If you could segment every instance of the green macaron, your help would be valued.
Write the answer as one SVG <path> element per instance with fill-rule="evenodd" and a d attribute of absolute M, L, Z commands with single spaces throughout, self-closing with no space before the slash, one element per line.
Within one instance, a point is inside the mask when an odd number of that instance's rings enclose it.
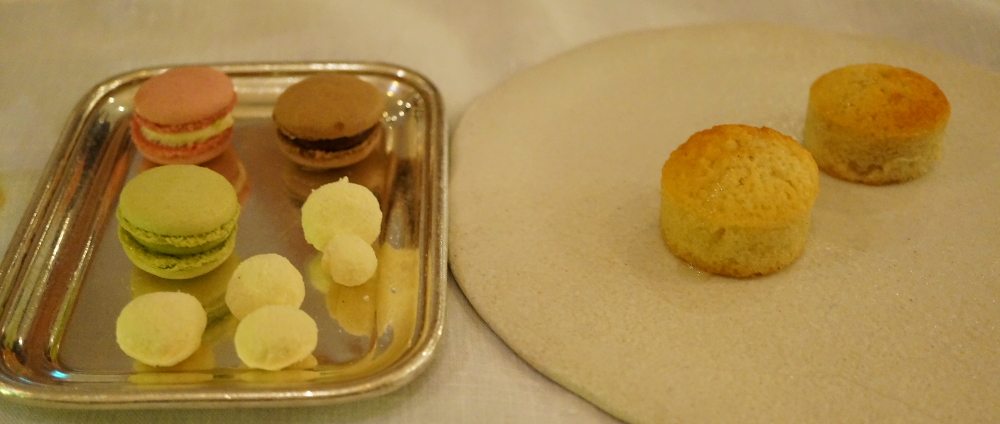
<path fill-rule="evenodd" d="M 117 216 L 119 227 L 118 236 L 126 255 L 138 268 L 157 276 L 169 279 L 186 279 L 205 274 L 223 263 L 233 252 L 240 208 L 234 188 L 223 176 L 207 168 L 191 165 L 165 165 L 142 172 L 127 183 L 120 194 Z"/>

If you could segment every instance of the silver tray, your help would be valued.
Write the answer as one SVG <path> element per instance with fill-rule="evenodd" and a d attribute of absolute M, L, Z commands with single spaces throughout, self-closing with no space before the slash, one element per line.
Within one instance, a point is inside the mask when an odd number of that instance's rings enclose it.
<path fill-rule="evenodd" d="M 307 296 L 302 308 L 317 321 L 321 337 L 312 362 L 294 370 L 267 372 L 242 367 L 231 342 L 234 322 L 223 301 L 227 265 L 199 281 L 166 282 L 137 270 L 128 261 L 116 240 L 113 214 L 121 186 L 146 165 L 132 147 L 127 133 L 133 98 L 139 83 L 169 68 L 144 69 L 113 77 L 94 88 L 77 106 L 55 148 L 36 193 L 0 265 L 0 392 L 8 398 L 53 406 L 86 407 L 197 407 L 243 405 L 272 406 L 346 401 L 385 393 L 407 384 L 428 365 L 442 332 L 446 289 L 447 149 L 442 102 L 436 88 L 423 76 L 398 66 L 372 63 L 258 63 L 252 64 L 209 64 L 231 75 L 239 97 L 235 111 L 234 152 L 225 166 L 245 168 L 251 188 L 244 200 L 233 264 L 254 254 L 275 252 L 290 258 L 307 280 Z M 306 76 L 323 72 L 354 73 L 385 92 L 383 146 L 361 163 L 343 170 L 318 173 L 301 171 L 283 158 L 277 150 L 275 129 L 269 116 L 277 96 L 289 85 Z M 384 212 L 383 230 L 375 249 L 379 257 L 378 277 L 356 289 L 330 285 L 317 272 L 317 253 L 303 240 L 299 208 L 308 190 L 345 175 L 375 191 Z M 152 290 L 192 291 L 207 306 L 210 321 L 201 350 L 178 367 L 157 370 L 135 363 L 117 348 L 114 333 L 116 315 L 133 296 Z"/>

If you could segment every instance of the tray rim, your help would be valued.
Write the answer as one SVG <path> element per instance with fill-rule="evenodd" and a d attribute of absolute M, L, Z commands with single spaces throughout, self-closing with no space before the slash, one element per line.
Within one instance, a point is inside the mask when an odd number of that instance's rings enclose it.
<path fill-rule="evenodd" d="M 138 68 L 117 74 L 98 83 L 85 93 L 73 108 L 43 170 L 39 181 L 0 263 L 0 356 L 0 396 L 25 404 L 59 408 L 96 409 L 159 408 L 195 408 L 233 406 L 270 407 L 340 403 L 378 396 L 402 388 L 427 369 L 443 334 L 447 286 L 448 203 L 447 199 L 449 147 L 443 100 L 438 89 L 427 77 L 409 68 L 387 62 L 371 61 L 245 61 L 241 62 L 179 63 Z M 48 385 L 25 379 L 7 366 L 11 340 L 7 327 L 13 319 L 22 319 L 31 297 L 40 295 L 22 292 L 40 283 L 16 279 L 31 270 L 23 270 L 25 264 L 35 264 L 43 245 L 44 232 L 50 231 L 59 192 L 75 147 L 81 142 L 88 118 L 101 98 L 122 86 L 157 74 L 174 67 L 194 65 L 215 67 L 229 74 L 268 72 L 305 75 L 321 72 L 345 72 L 394 78 L 410 84 L 427 102 L 427 163 L 421 191 L 429 195 L 419 224 L 425 228 L 420 234 L 426 238 L 418 275 L 426 281 L 425 293 L 420 302 L 423 306 L 422 323 L 407 351 L 389 365 L 373 374 L 371 379 L 336 383 L 333 388 L 315 387 L 315 383 L 300 383 L 297 390 L 250 391 L 234 393 L 219 391 L 148 390 L 149 385 L 126 396 L 119 396 L 75 390 L 75 384 Z M 24 323 L 19 321 L 14 334 L 20 336 L 24 330 Z M 88 263 L 92 258 L 86 252 L 81 260 Z M 53 336 L 50 330 L 43 337 Z M 43 274 L 53 266 L 48 264 Z"/>

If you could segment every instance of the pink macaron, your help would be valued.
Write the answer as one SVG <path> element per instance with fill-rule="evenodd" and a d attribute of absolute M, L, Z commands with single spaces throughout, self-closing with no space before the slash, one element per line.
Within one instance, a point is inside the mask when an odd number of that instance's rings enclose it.
<path fill-rule="evenodd" d="M 134 110 L 131 126 L 132 141 L 144 157 L 153 162 L 161 164 L 201 164 L 222 154 L 230 146 L 234 119 L 231 114 L 237 99 L 232 82 L 226 74 L 208 67 L 181 67 L 171 69 L 144 82 L 137 91 L 134 100 Z"/>

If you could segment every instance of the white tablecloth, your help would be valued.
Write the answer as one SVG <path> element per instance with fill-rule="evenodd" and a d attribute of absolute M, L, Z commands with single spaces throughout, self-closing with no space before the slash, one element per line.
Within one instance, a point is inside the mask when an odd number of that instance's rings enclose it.
<path fill-rule="evenodd" d="M 1000 0 L 922 0 L 860 1 L 786 0 L 754 3 L 740 0 L 681 1 L 669 0 L 623 1 L 567 0 L 487 2 L 443 0 L 433 2 L 347 1 L 301 1 L 297 2 L 175 1 L 166 2 L 98 1 L 81 2 L 0 0 L 0 248 L 6 248 L 68 115 L 80 97 L 99 81 L 123 71 L 156 65 L 203 62 L 302 60 L 363 60 L 392 62 L 416 69 L 436 83 L 445 99 L 449 123 L 454 127 L 468 103 L 515 72 L 592 40 L 632 30 L 709 22 L 760 21 L 787 23 L 840 32 L 887 36 L 947 52 L 985 67 L 1000 71 Z M 511 352 L 478 317 L 454 282 L 450 280 L 445 335 L 431 368 L 413 383 L 384 397 L 342 405 L 279 409 L 152 410 L 102 411 L 57 410 L 25 406 L 6 399 L 0 400 L 0 423 L 95 422 L 350 422 L 354 423 L 413 422 L 613 422 L 611 417 L 538 374 Z"/>

